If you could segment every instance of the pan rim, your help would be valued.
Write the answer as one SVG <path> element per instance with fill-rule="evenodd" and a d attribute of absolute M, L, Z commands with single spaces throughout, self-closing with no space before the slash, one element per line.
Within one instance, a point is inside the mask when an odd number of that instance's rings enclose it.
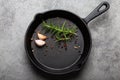
<path fill-rule="evenodd" d="M 83 19 L 76 15 L 68 11 L 64 10 L 49 10 L 51 11 L 47 11 L 41 14 L 47 14 L 48 12 L 55 11 L 61 11 L 66 12 L 72 14 L 73 14 L 73 17 L 75 15 L 76 16 L 84 23 L 86 27 L 89 34 L 90 40 L 90 45 L 88 53 L 87 53 L 89 57 L 89 54 L 91 50 L 92 42 L 90 32 L 87 25 L 84 21 Z M 47 71 L 42 68 L 39 67 L 34 61 L 29 54 L 29 51 L 28 53 L 26 42 L 25 44 L 24 42 L 25 46 L 26 52 L 29 57 L 29 58 L 36 67 L 44 71 L 44 72 L 51 73 L 51 72 Z M 54 72 L 56 73 L 54 73 L 52 72 L 52 74 L 65 74 L 73 71 L 70 70 L 65 72 L 59 73 Z M 30 26 L 27 28 L 27 30 L 25 36 L 25 43 L 26 41 L 26 39 L 28 31 Z M 70 64 L 73 66 L 75 66 L 75 64 L 79 61 L 80 57 L 78 60 L 77 59 L 75 63 L 72 64 L 74 65 Z M 86 60 L 84 59 L 83 63 L 85 63 Z M 60 68 L 59 70 L 61 70 Z M 34 20 L 33 19 L 33 21 L 34 21 Z M 84 49 L 83 48 L 83 50 L 84 50 Z M 49 67 L 49 69 L 50 69 L 50 68 Z M 66 68 L 65 67 L 65 69 L 66 69 Z M 68 68 L 67 67 L 67 69 L 68 69 Z M 55 70 L 55 69 L 54 68 L 54 70 Z M 57 70 L 58 70 L 58 69 L 57 68 Z"/>

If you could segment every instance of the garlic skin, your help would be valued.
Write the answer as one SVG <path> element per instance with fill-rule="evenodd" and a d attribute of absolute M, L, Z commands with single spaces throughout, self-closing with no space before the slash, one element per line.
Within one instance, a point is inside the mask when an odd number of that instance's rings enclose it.
<path fill-rule="evenodd" d="M 45 45 L 47 43 L 45 41 L 41 40 L 35 40 L 36 45 L 40 46 L 40 47 Z"/>
<path fill-rule="evenodd" d="M 44 34 L 37 33 L 39 39 L 43 40 L 47 39 L 47 36 L 43 35 Z"/>

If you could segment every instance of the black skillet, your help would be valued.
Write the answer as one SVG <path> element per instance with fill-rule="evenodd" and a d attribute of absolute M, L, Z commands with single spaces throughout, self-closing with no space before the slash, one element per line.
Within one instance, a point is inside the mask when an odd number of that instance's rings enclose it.
<path fill-rule="evenodd" d="M 108 10 L 110 6 L 108 2 L 102 2 L 99 6 L 92 11 L 86 18 L 81 18 L 74 14 L 70 12 L 63 10 L 53 10 L 42 13 L 37 14 L 36 16 L 28 28 L 26 32 L 25 39 L 25 47 L 26 53 L 27 53 L 29 58 L 34 65 L 39 69 L 45 72 L 50 74 L 54 74 L 59 75 L 68 73 L 76 71 L 79 71 L 86 61 L 90 52 L 92 43 L 91 36 L 87 25 L 89 21 L 90 21 L 101 14 Z M 41 48 L 35 45 L 34 41 L 31 41 L 31 37 L 36 38 L 36 34 L 35 32 L 40 30 L 42 21 L 44 20 L 45 21 L 49 19 L 53 19 L 53 22 L 56 22 L 56 20 L 58 24 L 62 22 L 63 22 L 64 19 L 74 24 L 78 27 L 78 44 L 80 45 L 80 49 L 78 50 L 76 50 L 72 47 L 76 44 L 74 44 L 74 38 L 72 42 L 68 42 L 68 46 L 69 46 L 67 50 L 66 50 L 63 48 L 56 46 L 55 45 L 58 44 L 51 39 L 53 38 L 48 38 L 50 39 L 46 40 L 47 44 L 49 44 L 48 47 L 45 46 Z M 56 17 L 63 18 L 57 21 Z M 49 47 L 49 46 L 54 45 L 54 48 L 53 49 Z M 104 5 L 105 7 L 105 8 L 101 10 L 101 9 Z M 32 49 L 34 49 L 34 52 L 32 52 Z M 45 52 L 46 48 L 48 50 Z M 49 34 L 45 34 L 48 35 L 49 37 Z"/>

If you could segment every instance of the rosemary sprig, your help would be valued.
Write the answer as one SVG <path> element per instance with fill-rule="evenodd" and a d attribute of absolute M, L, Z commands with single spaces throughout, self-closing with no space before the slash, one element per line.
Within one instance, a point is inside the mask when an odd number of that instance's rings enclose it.
<path fill-rule="evenodd" d="M 50 32 L 54 35 L 55 35 L 57 41 L 65 41 L 70 40 L 72 36 L 77 35 L 76 32 L 76 28 L 69 28 L 65 27 L 66 21 L 61 25 L 63 26 L 59 26 L 52 23 L 48 23 L 44 21 L 43 20 L 43 24 L 42 24 L 44 29 L 45 29 L 49 32 Z"/>

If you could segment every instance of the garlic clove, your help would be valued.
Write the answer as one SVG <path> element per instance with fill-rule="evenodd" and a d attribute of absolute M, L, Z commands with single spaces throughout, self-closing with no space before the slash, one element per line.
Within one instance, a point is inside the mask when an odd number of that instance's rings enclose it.
<path fill-rule="evenodd" d="M 47 36 L 43 35 L 44 34 L 37 33 L 39 39 L 43 40 L 47 39 Z"/>
<path fill-rule="evenodd" d="M 45 41 L 41 40 L 35 40 L 36 45 L 41 46 L 43 46 L 47 43 Z"/>

